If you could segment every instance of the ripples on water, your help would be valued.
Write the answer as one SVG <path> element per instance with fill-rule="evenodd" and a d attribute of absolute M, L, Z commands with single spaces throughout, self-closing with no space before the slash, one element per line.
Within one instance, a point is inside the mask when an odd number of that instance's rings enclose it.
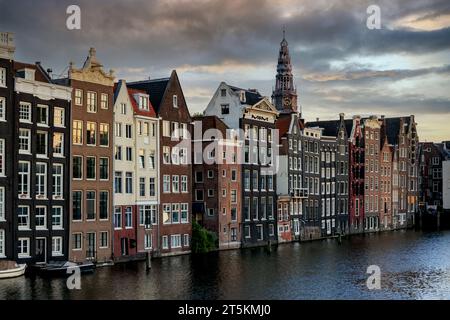
<path fill-rule="evenodd" d="M 220 252 L 202 256 L 183 256 L 153 260 L 151 271 L 146 272 L 144 263 L 125 264 L 107 268 L 100 268 L 92 275 L 82 276 L 82 290 L 70 291 L 66 288 L 65 279 L 46 280 L 39 278 L 19 278 L 0 281 L 0 299 L 450 299 L 450 232 L 428 233 L 405 231 L 352 237 L 343 241 L 341 246 L 334 239 L 310 243 L 280 245 L 269 253 L 263 248 Z M 367 277 L 366 270 L 369 265 L 380 265 L 382 275 L 381 290 L 369 291 L 366 286 Z"/>

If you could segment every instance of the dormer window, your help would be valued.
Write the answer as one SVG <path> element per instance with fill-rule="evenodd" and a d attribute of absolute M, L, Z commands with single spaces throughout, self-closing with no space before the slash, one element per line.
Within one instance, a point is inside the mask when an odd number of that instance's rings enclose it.
<path fill-rule="evenodd" d="M 173 106 L 174 108 L 178 108 L 178 100 L 177 95 L 173 95 Z"/>
<path fill-rule="evenodd" d="M 149 110 L 148 97 L 142 95 L 140 96 L 139 97 L 139 108 L 143 110 Z"/>

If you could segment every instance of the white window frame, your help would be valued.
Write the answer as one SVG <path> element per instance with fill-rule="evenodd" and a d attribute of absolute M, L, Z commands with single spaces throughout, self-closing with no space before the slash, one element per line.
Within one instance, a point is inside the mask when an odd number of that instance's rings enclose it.
<path fill-rule="evenodd" d="M 5 214 L 6 201 L 5 194 L 5 187 L 1 186 L 3 187 L 0 187 L 0 222 L 4 222 L 6 221 Z"/>
<path fill-rule="evenodd" d="M 35 226 L 36 230 L 47 230 L 47 206 L 36 206 L 35 215 Z M 37 222 L 38 217 L 39 217 L 43 218 L 44 224 L 42 225 L 38 225 Z M 36 209 L 43 209 L 44 214 L 38 216 L 38 210 Z"/>
<path fill-rule="evenodd" d="M 171 248 L 180 248 L 182 247 L 181 240 L 181 235 L 179 234 L 174 234 L 176 235 L 171 235 Z"/>
<path fill-rule="evenodd" d="M 53 156 L 56 157 L 64 157 L 64 133 L 60 132 L 54 132 L 53 135 Z M 56 137 L 60 137 L 60 150 L 58 150 L 60 152 L 55 151 L 57 150 L 56 145 L 57 139 Z"/>
<path fill-rule="evenodd" d="M 5 252 L 6 244 L 6 234 L 4 229 L 0 229 L 0 258 L 5 258 L 6 256 L 6 250 Z"/>
<path fill-rule="evenodd" d="M 75 246 L 77 242 L 74 239 L 75 235 L 79 236 L 80 238 L 80 246 L 79 248 L 75 247 L 72 248 L 72 251 L 82 251 L 83 245 L 83 234 L 80 232 L 75 232 L 77 233 L 73 233 L 72 236 L 73 246 Z"/>
<path fill-rule="evenodd" d="M 17 215 L 19 218 L 21 217 L 26 217 L 26 221 L 27 221 L 26 225 L 20 225 L 20 224 L 18 221 L 18 229 L 19 231 L 26 230 L 30 230 L 30 207 L 26 205 L 20 205 L 16 207 L 18 208 L 16 209 L 21 209 L 25 208 L 27 213 L 26 215 L 20 215 L 19 217 L 19 213 L 17 213 Z M 20 219 L 18 219 L 18 220 L 19 222 Z"/>
<path fill-rule="evenodd" d="M 22 123 L 31 123 L 32 115 L 32 107 L 31 103 L 27 102 L 20 102 L 19 105 L 19 122 Z M 22 118 L 22 113 L 23 115 L 22 108 L 26 108 L 25 107 L 28 109 L 27 114 L 28 115 L 27 118 Z"/>
<path fill-rule="evenodd" d="M 18 238 L 18 243 L 19 247 L 18 254 L 18 258 L 30 258 L 30 238 Z M 23 242 L 27 242 L 27 251 L 25 252 L 23 252 L 23 247 L 24 249 Z"/>
<path fill-rule="evenodd" d="M 84 105 L 83 104 L 83 90 L 81 89 L 75 89 L 74 97 L 75 97 L 74 101 L 75 105 L 80 106 Z"/>
<path fill-rule="evenodd" d="M 24 173 L 18 172 L 19 176 L 20 174 L 19 181 L 19 186 L 22 182 L 26 182 L 27 186 L 27 188 L 26 189 L 22 188 L 22 190 L 19 190 L 18 194 L 19 198 L 30 198 L 30 181 L 31 183 L 30 174 L 30 162 L 28 161 L 19 161 L 19 165 L 22 164 L 26 164 L 27 166 L 27 171 L 23 172 Z"/>
<path fill-rule="evenodd" d="M 51 220 L 52 230 L 62 230 L 64 229 L 63 224 L 63 207 L 61 206 L 52 206 L 51 216 Z M 59 223 L 56 224 L 55 222 L 55 218 L 58 218 L 59 222 Z M 59 210 L 59 214 L 55 214 L 55 208 L 58 212 Z"/>
<path fill-rule="evenodd" d="M 5 166 L 6 162 L 5 149 L 6 146 L 5 139 L 0 139 L 0 177 L 5 177 Z"/>
<path fill-rule="evenodd" d="M 52 256 L 63 256 L 63 238 L 60 236 L 55 236 L 57 237 L 52 237 Z"/>
<path fill-rule="evenodd" d="M 44 120 L 44 122 L 39 122 L 39 118 L 37 122 L 36 121 L 37 126 L 46 127 L 50 126 L 49 125 L 49 109 L 48 105 L 38 104 L 37 104 L 36 108 L 38 113 L 37 117 L 40 117 L 40 109 L 42 109 L 46 110 L 46 117 Z"/>
<path fill-rule="evenodd" d="M 36 165 L 36 187 L 35 191 L 36 195 L 36 199 L 46 199 L 47 197 L 47 186 L 48 186 L 47 182 L 48 170 L 47 163 L 41 162 L 37 162 Z M 42 173 L 38 172 L 37 167 L 39 166 L 43 166 L 44 168 L 44 172 Z M 40 189 L 43 188 L 43 192 L 41 194 Z"/>
<path fill-rule="evenodd" d="M 0 97 L 0 121 L 6 121 L 6 97 Z"/>
<path fill-rule="evenodd" d="M 52 195 L 53 199 L 58 200 L 59 200 L 63 199 L 64 189 L 64 179 L 63 181 L 64 175 L 64 168 L 63 164 L 55 163 L 52 166 Z M 55 173 L 54 171 L 55 167 L 61 168 L 60 169 L 60 173 Z"/>
<path fill-rule="evenodd" d="M 31 129 L 19 128 L 19 153 L 22 154 L 30 154 L 31 152 Z M 21 139 L 23 139 L 23 142 L 26 143 L 26 149 L 22 148 L 21 147 Z M 26 135 L 22 135 L 25 133 L 26 133 Z"/>

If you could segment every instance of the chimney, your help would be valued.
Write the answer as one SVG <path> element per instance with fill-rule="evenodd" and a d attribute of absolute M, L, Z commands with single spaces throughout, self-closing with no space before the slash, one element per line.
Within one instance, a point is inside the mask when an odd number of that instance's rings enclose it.
<path fill-rule="evenodd" d="M 6 59 L 8 60 L 12 60 L 14 59 L 15 47 L 13 33 L 7 32 L 0 32 L 0 58 Z"/>
<path fill-rule="evenodd" d="M 319 122 L 319 117 L 317 117 L 316 120 L 316 122 Z"/>
<path fill-rule="evenodd" d="M 341 121 L 344 120 L 345 114 L 344 113 L 340 113 L 339 116 L 339 117 Z"/>

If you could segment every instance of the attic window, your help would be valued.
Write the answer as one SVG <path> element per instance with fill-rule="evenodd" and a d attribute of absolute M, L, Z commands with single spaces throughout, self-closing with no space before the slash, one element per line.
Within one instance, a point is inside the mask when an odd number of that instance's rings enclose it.
<path fill-rule="evenodd" d="M 148 98 L 145 96 L 139 96 L 139 108 L 143 110 L 149 110 Z"/>
<path fill-rule="evenodd" d="M 178 108 L 178 102 L 177 95 L 173 95 L 173 106 L 174 108 Z"/>
<path fill-rule="evenodd" d="M 221 89 L 221 97 L 226 97 L 226 89 Z"/>
<path fill-rule="evenodd" d="M 221 107 L 221 113 L 222 115 L 229 114 L 229 104 L 222 104 Z"/>

